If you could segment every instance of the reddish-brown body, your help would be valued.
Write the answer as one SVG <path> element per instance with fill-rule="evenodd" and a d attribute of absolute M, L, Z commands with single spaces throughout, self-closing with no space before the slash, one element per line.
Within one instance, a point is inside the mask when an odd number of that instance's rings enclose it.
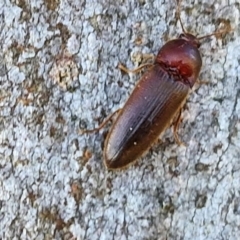
<path fill-rule="evenodd" d="M 194 84 L 199 74 L 201 68 L 202 62 L 198 48 L 200 45 L 197 38 L 190 34 L 184 33 L 177 39 L 167 42 L 159 51 L 154 64 L 142 77 L 119 114 L 110 131 L 105 141 L 104 154 L 104 159 L 106 167 L 110 169 L 116 169 L 124 167 L 133 162 L 149 149 L 162 132 L 166 129 L 185 102 L 190 89 Z"/>

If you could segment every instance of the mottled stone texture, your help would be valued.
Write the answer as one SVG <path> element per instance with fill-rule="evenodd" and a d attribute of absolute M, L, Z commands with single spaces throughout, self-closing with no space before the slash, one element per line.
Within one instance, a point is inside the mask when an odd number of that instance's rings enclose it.
<path fill-rule="evenodd" d="M 94 128 L 110 113 L 122 106 L 134 87 L 139 76 L 123 74 L 117 67 L 119 61 L 132 68 L 141 63 L 141 53 L 157 53 L 158 49 L 168 40 L 178 36 L 181 31 L 180 25 L 175 16 L 176 1 L 152 0 L 88 0 L 38 0 L 34 1 L 18 0 L 0 0 L 0 239 L 75 239 L 104 240 L 112 239 L 165 240 L 238 239 L 240 222 L 240 31 L 239 3 L 237 0 L 221 1 L 216 0 L 188 1 L 182 0 L 182 20 L 187 30 L 200 36 L 208 34 L 222 27 L 232 27 L 233 31 L 226 35 L 203 40 L 201 49 L 203 64 L 200 79 L 209 83 L 196 86 L 195 91 L 191 94 L 183 111 L 183 120 L 178 133 L 187 146 L 178 146 L 174 141 L 173 134 L 169 128 L 158 143 L 134 165 L 122 171 L 114 172 L 106 170 L 103 164 L 102 146 L 107 129 L 95 134 L 87 135 L 78 135 L 79 128 Z"/>

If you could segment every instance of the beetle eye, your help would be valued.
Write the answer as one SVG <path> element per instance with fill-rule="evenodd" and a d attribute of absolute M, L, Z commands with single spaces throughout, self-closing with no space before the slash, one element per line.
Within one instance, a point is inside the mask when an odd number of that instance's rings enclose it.
<path fill-rule="evenodd" d="M 179 38 L 185 38 L 185 34 L 183 33 L 182 32 L 179 36 Z"/>

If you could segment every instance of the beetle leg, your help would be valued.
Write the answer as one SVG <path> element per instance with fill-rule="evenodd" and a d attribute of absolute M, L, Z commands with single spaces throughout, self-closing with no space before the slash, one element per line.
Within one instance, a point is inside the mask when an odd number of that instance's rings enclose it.
<path fill-rule="evenodd" d="M 181 117 L 182 109 L 181 110 L 180 108 L 179 113 L 175 122 L 174 123 L 173 129 L 174 131 L 174 135 L 175 141 L 176 141 L 178 145 L 182 145 L 185 146 L 184 142 L 181 141 L 179 137 L 177 132 L 179 128 L 179 125 L 181 121 Z"/>
<path fill-rule="evenodd" d="M 154 54 L 142 54 L 142 62 L 149 62 L 154 63 L 154 61 L 156 57 Z"/>
<path fill-rule="evenodd" d="M 201 85 L 204 84 L 209 84 L 210 82 L 211 81 L 197 79 L 196 82 L 197 83 Z"/>
<path fill-rule="evenodd" d="M 152 63 L 147 63 L 143 64 L 138 67 L 134 69 L 129 69 L 124 66 L 120 63 L 119 62 L 118 67 L 119 69 L 129 74 L 130 73 L 136 73 L 140 71 L 141 69 L 145 67 L 149 67 L 153 65 Z"/>
<path fill-rule="evenodd" d="M 105 121 L 102 122 L 98 127 L 93 129 L 79 130 L 79 134 L 83 134 L 96 132 L 101 130 L 113 117 L 114 115 L 118 113 L 121 109 L 122 108 L 118 109 L 108 116 L 105 120 Z"/>

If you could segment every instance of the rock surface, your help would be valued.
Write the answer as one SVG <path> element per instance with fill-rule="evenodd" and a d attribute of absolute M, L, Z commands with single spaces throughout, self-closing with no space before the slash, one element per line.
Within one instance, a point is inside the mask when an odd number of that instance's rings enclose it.
<path fill-rule="evenodd" d="M 88 135 L 78 135 L 79 128 L 95 128 L 107 115 L 122 106 L 134 87 L 139 76 L 123 74 L 117 67 L 120 61 L 130 68 L 138 66 L 141 62 L 141 53 L 149 53 L 156 54 L 158 50 L 167 40 L 177 37 L 181 31 L 180 25 L 175 16 L 176 1 L 131 0 L 127 1 L 103 0 L 84 1 L 80 0 L 68 1 L 64 0 L 14 1 L 5 0 L 0 3 L 0 142 L 0 239 L 130 239 L 186 240 L 215 239 L 235 239 L 239 238 L 240 214 L 240 68 L 240 28 L 239 4 L 235 0 L 225 1 L 210 0 L 196 1 L 182 1 L 181 18 L 187 30 L 200 36 L 208 34 L 222 27 L 231 27 L 234 31 L 226 35 L 204 40 L 200 49 L 203 57 L 203 64 L 200 79 L 210 83 L 201 85 L 197 84 L 195 90 L 189 97 L 183 112 L 183 120 L 178 133 L 187 146 L 177 146 L 170 128 L 161 138 L 161 143 L 156 145 L 143 157 L 132 166 L 124 170 L 115 172 L 106 170 L 103 164 L 102 149 L 105 129 L 99 133 Z"/>

